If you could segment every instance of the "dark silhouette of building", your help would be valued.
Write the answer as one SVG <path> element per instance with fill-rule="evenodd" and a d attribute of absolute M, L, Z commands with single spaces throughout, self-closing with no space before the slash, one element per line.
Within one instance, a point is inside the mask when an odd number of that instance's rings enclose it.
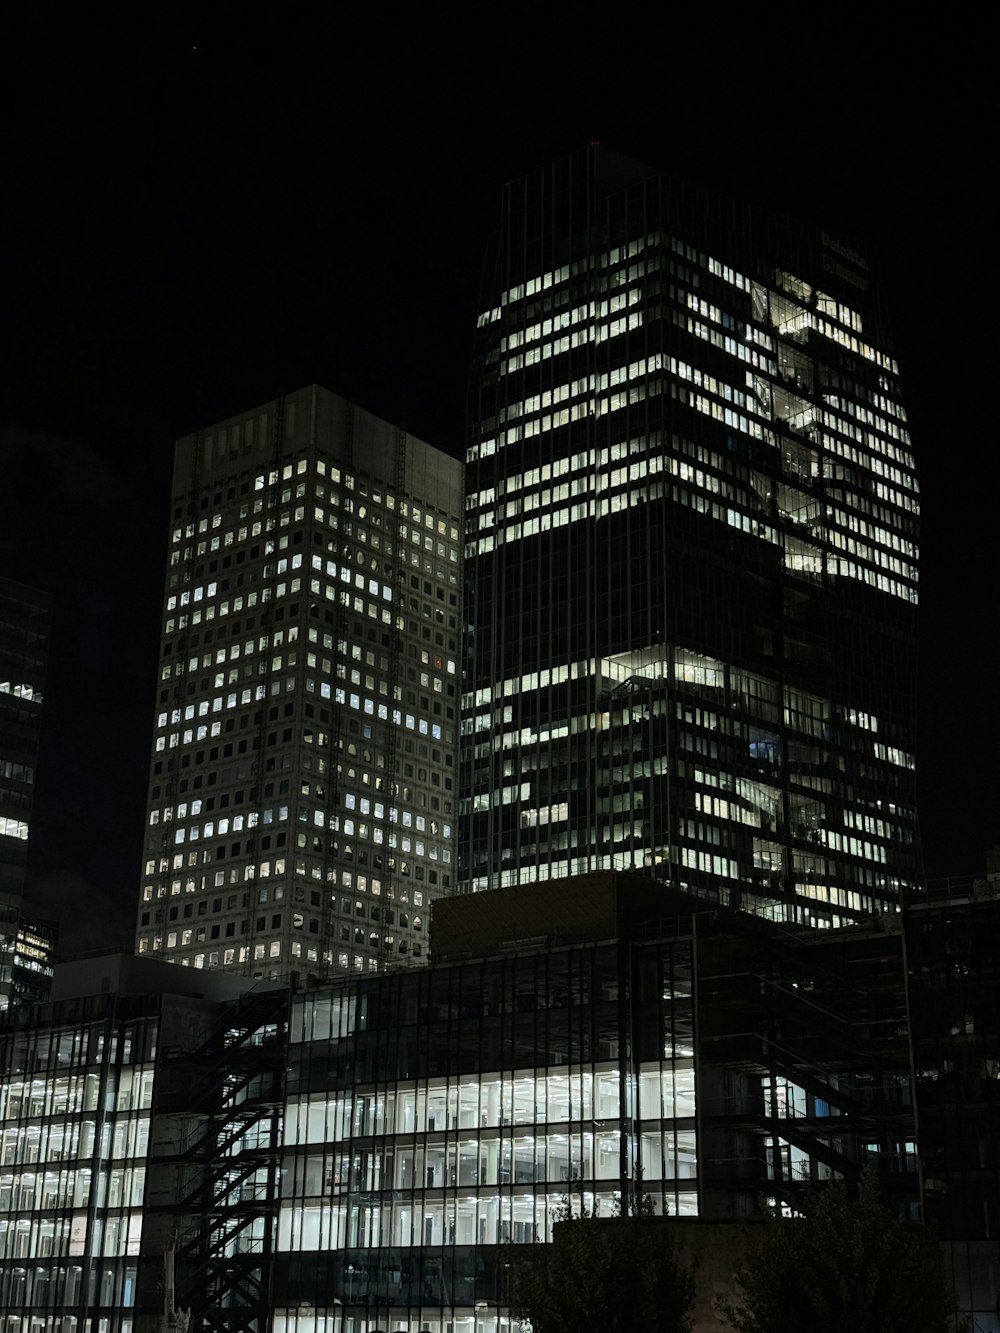
<path fill-rule="evenodd" d="M 41 999 L 50 980 L 55 931 L 51 925 L 29 928 L 30 942 L 20 924 L 28 856 L 50 628 L 51 600 L 47 593 L 0 578 L 0 1010 L 22 998 Z"/>
<path fill-rule="evenodd" d="M 463 711 L 462 888 L 471 891 L 605 869 L 640 869 L 710 900 L 788 922 L 838 923 L 894 908 L 919 876 L 914 785 L 917 486 L 878 272 L 872 259 L 851 241 L 711 196 L 596 147 L 505 186 L 498 238 L 488 254 L 470 390 L 467 484 L 468 618 L 472 628 Z"/>
<path fill-rule="evenodd" d="M 941 886 L 904 913 L 918 1128 L 925 1217 L 941 1239 L 949 1258 L 952 1280 L 976 1333 L 1000 1332 L 1000 853 L 989 853 L 987 875 L 973 883 Z"/>

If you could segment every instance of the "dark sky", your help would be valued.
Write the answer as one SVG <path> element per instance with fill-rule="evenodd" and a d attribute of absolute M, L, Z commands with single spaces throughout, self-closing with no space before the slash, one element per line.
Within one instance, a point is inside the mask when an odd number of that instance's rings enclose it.
<path fill-rule="evenodd" d="M 316 379 L 455 454 L 462 449 L 465 382 L 484 243 L 496 223 L 503 181 L 594 138 L 639 159 L 871 243 L 882 258 L 924 497 L 922 624 L 921 815 L 929 875 L 967 877 L 981 869 L 984 849 L 998 839 L 998 762 L 993 426 L 985 407 L 995 359 L 995 235 L 986 220 L 991 181 L 984 37 L 936 13 L 933 26 L 802 10 L 750 15 L 734 30 L 707 6 L 702 19 L 666 10 L 655 22 L 624 11 L 547 32 L 538 11 L 475 11 L 446 26 L 422 11 L 405 27 L 388 11 L 349 15 L 352 26 L 238 28 L 173 17 L 149 33 L 89 30 L 55 48 L 50 33 L 9 42 L 0 112 L 0 572 L 51 589 L 57 602 L 34 835 L 31 901 L 60 914 L 69 949 L 129 943 L 140 861 L 173 439 Z"/>

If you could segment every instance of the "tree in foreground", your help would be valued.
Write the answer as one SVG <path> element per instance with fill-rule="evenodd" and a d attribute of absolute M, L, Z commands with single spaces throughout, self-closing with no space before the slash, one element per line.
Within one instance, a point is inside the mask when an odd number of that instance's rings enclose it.
<path fill-rule="evenodd" d="M 694 1276 L 680 1259 L 669 1225 L 653 1218 L 650 1200 L 640 1202 L 636 1216 L 595 1217 L 586 1212 L 574 1214 L 566 1200 L 555 1215 L 557 1225 L 552 1245 L 510 1246 L 508 1275 L 510 1312 L 534 1333 L 581 1333 L 596 1328 L 605 1333 L 634 1333 L 638 1330 L 655 1329 L 659 1333 L 688 1333 L 694 1293 Z"/>
<path fill-rule="evenodd" d="M 933 1236 L 919 1224 L 899 1222 L 882 1206 L 874 1173 L 863 1174 L 857 1199 L 850 1198 L 842 1181 L 833 1182 L 815 1195 L 806 1218 L 774 1219 L 762 1228 L 760 1240 L 737 1279 L 742 1295 L 742 1307 L 720 1301 L 720 1311 L 739 1333 L 785 1333 L 798 1329 L 821 1333 L 948 1333 L 955 1328 L 955 1299 L 945 1279 L 941 1252 Z"/>

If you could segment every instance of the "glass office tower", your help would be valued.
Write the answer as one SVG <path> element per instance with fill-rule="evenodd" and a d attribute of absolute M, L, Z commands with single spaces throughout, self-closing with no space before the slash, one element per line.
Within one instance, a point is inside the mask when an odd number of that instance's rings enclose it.
<path fill-rule="evenodd" d="M 474 351 L 466 498 L 469 644 L 463 715 L 462 888 L 469 891 L 596 870 L 638 868 L 708 898 L 781 920 L 827 924 L 894 907 L 919 873 L 914 771 L 917 485 L 879 278 L 871 258 L 843 237 L 768 217 L 670 180 L 596 146 L 505 188 L 500 234 L 489 256 Z"/>
<path fill-rule="evenodd" d="M 453 888 L 460 609 L 462 464 L 323 388 L 314 385 L 187 437 L 178 443 L 136 952 L 185 965 L 279 978 L 375 970 L 391 961 L 424 961 L 428 904 Z"/>

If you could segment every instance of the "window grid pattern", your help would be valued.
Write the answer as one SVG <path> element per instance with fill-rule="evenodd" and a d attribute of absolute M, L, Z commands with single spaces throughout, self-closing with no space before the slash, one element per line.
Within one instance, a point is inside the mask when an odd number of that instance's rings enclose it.
<path fill-rule="evenodd" d="M 286 401 L 275 460 L 276 405 L 197 438 L 194 490 L 180 454 L 172 536 L 137 950 L 187 965 L 280 977 L 298 969 L 315 974 L 372 970 L 391 958 L 421 962 L 426 950 L 426 915 L 430 900 L 453 885 L 460 598 L 458 505 L 445 483 L 431 491 L 437 505 L 378 480 L 340 455 L 333 426 L 309 444 L 309 410 L 324 412 L 332 396 L 321 392 L 318 409 L 307 391 Z M 408 465 L 435 451 L 403 437 Z M 213 480 L 206 464 L 226 466 L 237 458 L 243 469 Z M 358 430 L 389 429 L 357 412 Z M 399 757 L 393 775 L 386 772 L 390 751 Z"/>
<path fill-rule="evenodd" d="M 476 1318 L 491 1333 L 507 1328 L 496 1308 L 496 1246 L 548 1242 L 555 1209 L 566 1199 L 609 1216 L 621 1197 L 639 1186 L 659 1211 L 697 1215 L 698 1191 L 690 940 L 643 948 L 643 977 L 632 983 L 629 948 L 609 945 L 434 968 L 293 998 L 275 1287 L 278 1325 L 302 1333 L 341 1328 L 336 1319 L 366 1318 L 371 1328 L 444 1330 L 446 1321 Z M 296 1310 L 305 1299 L 314 1307 L 307 1316 Z M 332 1291 L 344 1309 L 328 1303 Z"/>
<path fill-rule="evenodd" d="M 0 1306 L 3 1333 L 21 1332 L 26 1318 L 39 1333 L 62 1330 L 85 1311 L 111 1333 L 131 1331 L 143 1211 L 157 1021 L 140 1013 L 115 1015 L 110 1004 L 100 998 L 64 1006 L 63 1022 L 29 1029 L 10 1024 L 0 1038 L 0 1066 L 7 1074 L 0 1087 Z"/>

